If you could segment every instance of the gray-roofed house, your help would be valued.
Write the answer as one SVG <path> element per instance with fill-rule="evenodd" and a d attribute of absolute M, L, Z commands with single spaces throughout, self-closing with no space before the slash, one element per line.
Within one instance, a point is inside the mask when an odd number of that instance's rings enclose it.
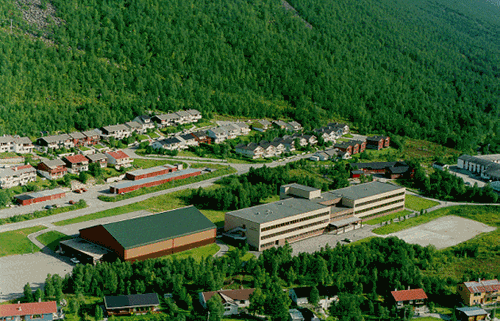
<path fill-rule="evenodd" d="M 180 116 L 175 113 L 170 113 L 168 114 L 162 114 L 153 116 L 152 119 L 155 123 L 156 122 L 158 127 L 161 128 L 172 126 L 176 125 L 180 120 Z"/>
<path fill-rule="evenodd" d="M 275 120 L 277 121 L 273 121 L 273 124 L 276 128 L 281 129 L 286 129 L 288 124 L 285 122 L 281 120 Z"/>
<path fill-rule="evenodd" d="M 95 163 L 99 163 L 101 168 L 103 168 L 107 167 L 107 158 L 104 154 L 100 153 L 94 153 L 96 154 L 89 155 L 86 157 L 90 160 L 89 161 L 90 164 Z"/>
<path fill-rule="evenodd" d="M 198 146 L 199 144 L 195 137 L 193 135 L 189 134 L 183 134 L 178 137 L 184 141 L 184 145 L 183 146 L 184 148 L 188 148 L 190 146 Z"/>
<path fill-rule="evenodd" d="M 24 137 L 14 136 L 13 139 L 13 148 L 15 153 L 24 154 L 33 152 L 34 145 L 28 137 Z"/>
<path fill-rule="evenodd" d="M 338 301 L 337 291 L 334 286 L 319 286 L 317 287 L 319 294 L 320 299 L 317 305 L 326 310 L 329 308 L 332 303 Z M 305 306 L 309 304 L 309 300 L 312 288 L 314 287 L 302 287 L 298 288 L 293 288 L 289 290 L 289 295 L 292 300 L 292 302 L 299 306 Z"/>
<path fill-rule="evenodd" d="M 160 305 L 157 293 L 147 293 L 145 294 L 124 295 L 116 296 L 105 296 L 104 299 L 105 309 L 108 316 L 135 315 L 146 314 L 149 312 L 154 312 L 158 310 Z"/>
<path fill-rule="evenodd" d="M 272 127 L 272 123 L 270 121 L 263 119 L 255 121 L 252 125 L 252 128 L 257 131 L 264 132 L 268 129 Z"/>
<path fill-rule="evenodd" d="M 67 134 L 59 134 L 61 135 L 56 135 L 41 137 L 37 139 L 37 145 L 53 149 L 68 148 L 68 149 L 75 146 L 74 145 L 72 138 Z"/>
<path fill-rule="evenodd" d="M 85 145 L 89 146 L 90 145 L 95 145 L 99 143 L 100 141 L 100 134 L 101 134 L 97 129 L 93 129 L 91 130 L 83 131 L 82 134 L 86 137 L 86 141 Z"/>
<path fill-rule="evenodd" d="M 246 144 L 242 144 L 244 143 L 238 144 L 235 148 L 235 152 L 237 153 L 253 159 L 261 158 L 263 156 L 264 150 L 263 148 L 255 143 L 251 142 L 253 143 Z"/>
<path fill-rule="evenodd" d="M 154 123 L 149 115 L 141 115 L 136 117 L 133 120 L 137 122 L 141 125 L 144 130 L 156 128 Z"/>
<path fill-rule="evenodd" d="M 160 141 L 155 141 L 151 146 L 156 149 L 160 149 L 162 148 L 168 150 L 177 150 L 184 149 L 185 147 L 185 142 L 182 138 L 175 136 L 173 137 L 164 139 Z"/>
<path fill-rule="evenodd" d="M 286 127 L 288 130 L 295 131 L 299 131 L 303 129 L 301 124 L 295 121 L 290 121 L 292 122 L 288 122 Z"/>
<path fill-rule="evenodd" d="M 478 307 L 457 307 L 455 312 L 457 317 L 457 321 L 471 321 L 482 320 L 486 320 L 489 315 L 489 313 L 483 309 Z"/>
<path fill-rule="evenodd" d="M 295 309 L 289 309 L 289 320 L 292 321 L 304 321 L 305 319 L 303 315 L 299 310 Z"/>
<path fill-rule="evenodd" d="M 73 132 L 69 134 L 69 135 L 73 141 L 73 145 L 76 147 L 84 146 L 85 144 L 86 137 L 83 133 L 79 132 Z"/>
<path fill-rule="evenodd" d="M 138 217 L 121 221 L 95 226 L 80 230 L 80 237 L 88 241 L 102 246 L 112 251 L 123 261 L 134 261 L 158 257 L 214 243 L 216 236 L 216 226 L 197 209 L 193 206 L 181 208 L 161 213 Z"/>
<path fill-rule="evenodd" d="M 205 292 L 199 292 L 199 299 L 200 303 L 206 310 L 207 306 L 207 302 L 214 296 L 218 295 L 220 298 L 224 307 L 224 316 L 235 315 L 239 314 L 241 309 L 248 308 L 250 303 L 249 300 L 250 295 L 254 292 L 255 289 L 237 289 L 235 290 L 224 290 Z"/>
<path fill-rule="evenodd" d="M 67 170 L 65 162 L 60 159 L 56 159 L 54 160 L 49 160 L 40 162 L 37 166 L 37 172 L 44 177 L 51 180 L 56 179 L 62 178 L 67 172 Z"/>
<path fill-rule="evenodd" d="M 217 144 L 220 143 L 224 142 L 227 138 L 228 140 L 228 134 L 225 129 L 221 127 L 216 127 L 218 128 L 212 128 L 207 131 L 208 136 L 212 139 L 213 142 Z"/>
<path fill-rule="evenodd" d="M 185 111 L 190 115 L 191 118 L 191 122 L 196 122 L 202 119 L 202 113 L 195 109 L 189 109 Z"/>
<path fill-rule="evenodd" d="M 123 124 L 119 124 L 115 125 L 107 126 L 101 128 L 102 133 L 101 137 L 108 140 L 112 137 L 117 140 L 121 140 L 122 139 L 130 136 L 131 132 L 130 128 Z"/>
<path fill-rule="evenodd" d="M 0 188 L 10 188 L 16 186 L 23 186 L 27 184 L 36 180 L 36 169 L 29 164 L 27 165 L 21 165 L 9 167 L 0 170 Z"/>
<path fill-rule="evenodd" d="M 131 133 L 136 132 L 139 134 L 143 134 L 146 130 L 139 122 L 135 121 L 129 121 L 131 122 L 126 122 L 125 124 L 129 129 Z"/>

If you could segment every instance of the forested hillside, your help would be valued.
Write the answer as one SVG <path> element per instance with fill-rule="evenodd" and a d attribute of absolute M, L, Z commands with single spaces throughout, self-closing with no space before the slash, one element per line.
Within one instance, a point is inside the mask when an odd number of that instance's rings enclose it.
<path fill-rule="evenodd" d="M 328 118 L 348 118 L 363 133 L 386 132 L 428 139 L 454 147 L 466 149 L 494 142 L 500 129 L 498 121 L 499 109 L 500 23 L 497 19 L 500 7 L 485 0 L 292 0 L 288 1 L 313 28 L 308 28 L 303 21 L 282 7 L 281 0 L 139 0 L 42 0 L 38 6 L 43 12 L 52 4 L 59 22 L 41 28 L 24 20 L 21 11 L 28 11 L 30 0 L 0 2 L 0 133 L 32 134 L 44 130 L 82 129 L 127 121 L 147 109 L 167 111 L 195 107 L 207 116 L 216 113 L 262 117 L 292 117 L 310 127 Z M 10 18 L 15 29 L 10 33 Z"/>

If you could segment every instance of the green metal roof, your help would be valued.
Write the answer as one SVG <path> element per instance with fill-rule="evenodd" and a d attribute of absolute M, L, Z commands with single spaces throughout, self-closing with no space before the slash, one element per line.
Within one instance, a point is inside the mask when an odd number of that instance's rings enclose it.
<path fill-rule="evenodd" d="M 129 249 L 166 240 L 216 228 L 217 227 L 194 206 L 190 206 L 182 208 L 147 216 L 102 225 L 125 249 Z"/>

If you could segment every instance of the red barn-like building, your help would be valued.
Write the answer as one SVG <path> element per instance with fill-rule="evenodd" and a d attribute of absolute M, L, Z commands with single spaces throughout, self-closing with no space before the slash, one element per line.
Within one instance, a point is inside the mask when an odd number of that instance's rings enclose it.
<path fill-rule="evenodd" d="M 98 225 L 80 230 L 80 237 L 90 242 L 103 246 L 116 254 L 122 261 L 133 261 L 159 257 L 214 243 L 216 238 L 216 226 L 194 206 L 190 206 L 165 212 L 102 225 Z"/>

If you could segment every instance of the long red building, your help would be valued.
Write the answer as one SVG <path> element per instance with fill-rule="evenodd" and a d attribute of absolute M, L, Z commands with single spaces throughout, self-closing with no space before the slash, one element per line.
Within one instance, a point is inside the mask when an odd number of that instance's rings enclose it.
<path fill-rule="evenodd" d="M 160 166 L 145 169 L 141 169 L 129 172 L 126 173 L 126 178 L 129 180 L 138 180 L 146 178 L 158 176 L 167 174 L 172 172 L 177 171 L 178 167 L 171 165 L 168 164 Z"/>
<path fill-rule="evenodd" d="M 126 181 L 115 184 L 110 186 L 110 193 L 116 194 L 120 194 L 129 192 L 145 187 L 151 187 L 159 185 L 175 180 L 186 179 L 186 178 L 196 176 L 201 174 L 201 169 L 187 169 L 173 172 L 163 175 L 146 178 L 132 181 Z"/>
<path fill-rule="evenodd" d="M 60 189 L 55 189 L 49 190 L 44 191 L 25 194 L 15 196 L 16 202 L 21 205 L 30 205 L 36 203 L 45 201 L 58 199 L 66 196 L 66 192 Z"/>

